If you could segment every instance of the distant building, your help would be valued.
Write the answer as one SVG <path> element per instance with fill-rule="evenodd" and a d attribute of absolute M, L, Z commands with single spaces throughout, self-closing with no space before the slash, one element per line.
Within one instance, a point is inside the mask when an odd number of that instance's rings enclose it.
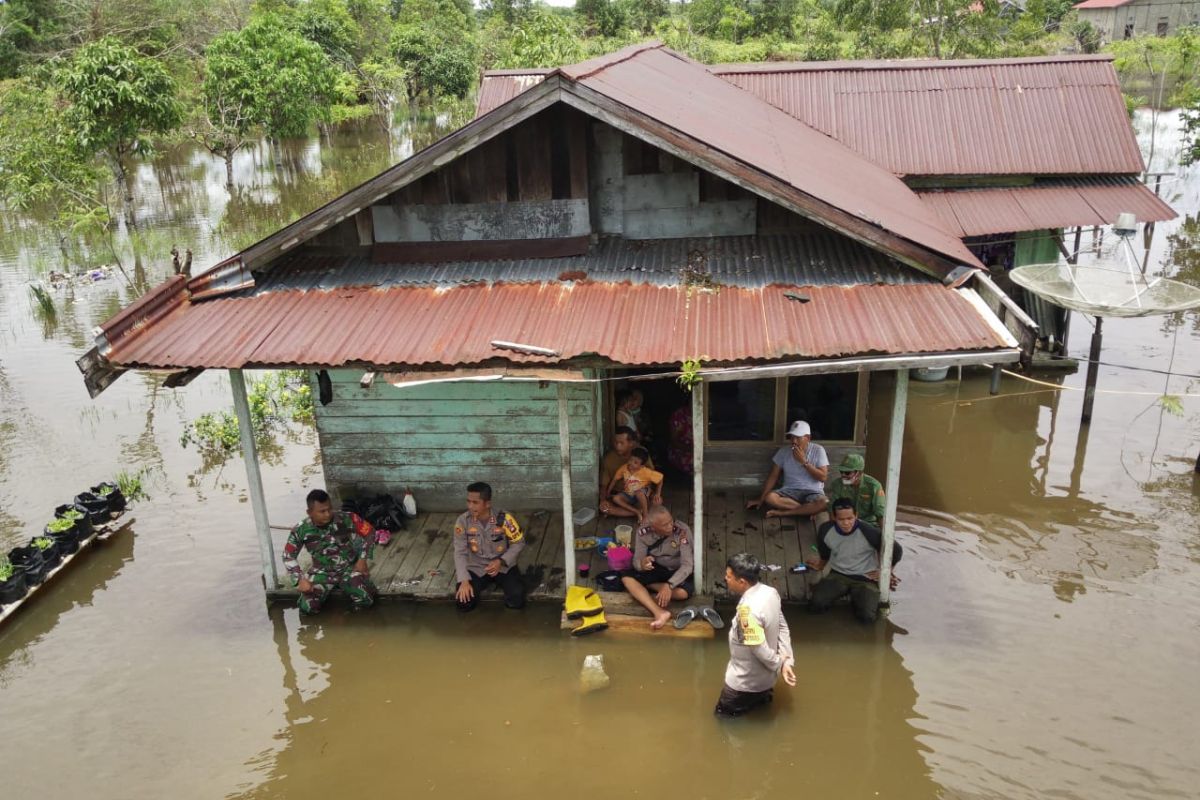
<path fill-rule="evenodd" d="M 1073 6 L 1078 13 L 1080 19 L 1089 23 L 1099 31 L 1104 41 L 1113 41 L 1151 33 L 1162 36 L 1173 34 L 1181 27 L 1200 24 L 1200 0 L 1086 0 Z"/>

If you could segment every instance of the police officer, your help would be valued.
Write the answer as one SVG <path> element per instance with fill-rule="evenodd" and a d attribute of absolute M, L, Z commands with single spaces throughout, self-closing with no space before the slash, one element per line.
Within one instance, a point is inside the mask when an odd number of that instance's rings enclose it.
<path fill-rule="evenodd" d="M 479 592 L 493 584 L 499 584 L 504 594 L 505 607 L 519 609 L 525 605 L 525 588 L 516 561 L 525 544 L 522 532 L 513 516 L 502 511 L 492 512 L 492 488 L 485 482 L 475 482 L 467 487 L 467 511 L 457 519 L 454 534 L 454 550 L 457 585 L 455 596 L 459 611 L 469 611 L 477 607 Z"/>
<path fill-rule="evenodd" d="M 649 509 L 645 523 L 636 532 L 633 568 L 622 572 L 621 581 L 627 592 L 653 615 L 652 629 L 661 629 L 672 616 L 667 607 L 670 601 L 687 599 L 693 592 L 694 557 L 691 533 L 687 525 L 674 519 L 670 511 L 661 504 Z"/>

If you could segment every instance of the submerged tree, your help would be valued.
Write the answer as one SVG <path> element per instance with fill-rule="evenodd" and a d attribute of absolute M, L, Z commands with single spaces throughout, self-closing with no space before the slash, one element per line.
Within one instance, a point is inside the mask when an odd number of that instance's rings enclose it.
<path fill-rule="evenodd" d="M 176 84 L 161 64 L 110 36 L 77 49 L 71 59 L 58 69 L 54 79 L 71 106 L 67 113 L 77 142 L 83 150 L 104 155 L 121 188 L 126 222 L 134 226 L 132 158 L 136 155 L 146 155 L 152 151 L 152 136 L 166 134 L 176 129 L 182 123 L 182 112 L 176 97 Z"/>
<path fill-rule="evenodd" d="M 404 71 L 409 101 L 420 98 L 463 97 L 471 90 L 477 76 L 478 54 L 472 21 L 454 0 L 405 0 L 392 39 L 392 53 Z"/>

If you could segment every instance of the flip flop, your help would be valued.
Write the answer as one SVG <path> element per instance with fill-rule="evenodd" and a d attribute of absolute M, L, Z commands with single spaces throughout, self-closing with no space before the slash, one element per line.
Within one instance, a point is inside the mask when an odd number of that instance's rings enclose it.
<path fill-rule="evenodd" d="M 682 629 L 688 625 L 697 616 L 698 612 L 696 608 L 692 606 L 688 606 L 675 617 L 672 624 L 677 629 Z"/>
<path fill-rule="evenodd" d="M 713 629 L 719 629 L 723 628 L 725 624 L 718 612 L 710 606 L 706 606 L 700 609 L 699 613 L 701 617 L 712 625 Z"/>

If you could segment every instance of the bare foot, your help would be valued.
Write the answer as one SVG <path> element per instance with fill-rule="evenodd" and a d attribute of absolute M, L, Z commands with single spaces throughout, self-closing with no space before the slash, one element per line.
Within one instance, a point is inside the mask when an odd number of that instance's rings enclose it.
<path fill-rule="evenodd" d="M 664 610 L 655 615 L 655 619 L 650 624 L 651 629 L 656 630 L 662 629 L 671 618 L 671 612 Z"/>
<path fill-rule="evenodd" d="M 774 518 L 784 516 L 782 511 L 777 510 L 769 510 L 763 515 L 767 518 Z"/>

